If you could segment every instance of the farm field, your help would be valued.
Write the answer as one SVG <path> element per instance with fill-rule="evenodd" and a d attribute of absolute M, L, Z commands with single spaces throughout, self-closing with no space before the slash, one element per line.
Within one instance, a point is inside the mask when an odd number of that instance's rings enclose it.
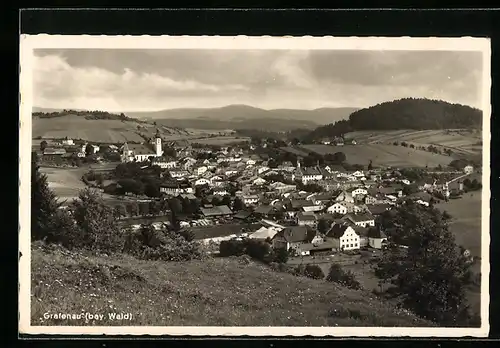
<path fill-rule="evenodd" d="M 343 152 L 347 158 L 347 162 L 354 164 L 368 165 L 369 161 L 373 161 L 373 165 L 377 166 L 406 167 L 435 167 L 439 165 L 444 166 L 448 165 L 453 159 L 449 156 L 431 153 L 426 151 L 391 145 L 375 144 L 368 145 L 367 144 L 355 145 L 335 146 L 327 145 L 304 145 L 299 147 L 299 150 L 304 149 L 307 151 L 312 151 L 322 155 L 330 153 Z"/>
<path fill-rule="evenodd" d="M 223 145 L 233 143 L 242 142 L 246 142 L 250 141 L 250 138 L 246 137 L 221 136 L 216 136 L 218 137 L 200 138 L 193 138 L 189 140 L 192 143 L 196 143 L 210 145 Z"/>
<path fill-rule="evenodd" d="M 359 143 L 367 144 L 400 142 L 404 141 L 418 145 L 428 146 L 431 145 L 444 147 L 456 152 L 466 154 L 477 154 L 481 152 L 482 147 L 480 143 L 482 139 L 482 132 L 478 130 L 471 131 L 463 130 L 453 130 L 405 130 L 383 131 L 357 131 L 346 134 L 346 138 L 355 139 Z"/>
<path fill-rule="evenodd" d="M 83 174 L 89 170 L 83 167 L 81 168 L 57 168 L 41 167 L 40 172 L 47 175 L 48 185 L 61 200 L 71 200 L 78 197 L 79 191 L 87 187 L 81 180 Z"/>
<path fill-rule="evenodd" d="M 452 220 L 450 224 L 450 229 L 455 235 L 457 243 L 462 245 L 469 250 L 473 256 L 481 256 L 481 191 L 465 193 L 461 199 L 452 199 L 447 202 L 443 202 L 436 205 L 439 209 L 445 210 L 452 216 Z"/>

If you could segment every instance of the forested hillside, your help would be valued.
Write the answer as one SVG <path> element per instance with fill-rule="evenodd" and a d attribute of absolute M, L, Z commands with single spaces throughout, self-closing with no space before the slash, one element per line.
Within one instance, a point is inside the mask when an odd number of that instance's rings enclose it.
<path fill-rule="evenodd" d="M 325 137 L 339 136 L 352 131 L 371 130 L 389 130 L 408 129 L 421 130 L 436 129 L 481 128 L 482 122 L 482 111 L 465 105 L 453 104 L 444 101 L 425 99 L 407 98 L 383 103 L 367 108 L 361 109 L 352 113 L 347 120 L 342 120 L 334 123 L 319 127 L 305 136 L 305 140 L 316 140 Z"/>

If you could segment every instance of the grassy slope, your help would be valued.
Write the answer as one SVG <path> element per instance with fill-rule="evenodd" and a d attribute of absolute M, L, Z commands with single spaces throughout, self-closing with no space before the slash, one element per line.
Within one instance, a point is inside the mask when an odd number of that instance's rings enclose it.
<path fill-rule="evenodd" d="M 432 167 L 439 165 L 447 165 L 454 159 L 448 156 L 435 154 L 426 151 L 407 148 L 399 146 L 376 144 L 370 145 L 350 145 L 340 146 L 318 145 L 303 145 L 302 148 L 324 154 L 329 153 L 342 152 L 346 155 L 348 163 L 367 165 L 372 160 L 374 165 L 410 167 L 414 166 L 421 167 L 427 166 Z"/>
<path fill-rule="evenodd" d="M 265 266 L 251 262 L 246 264 L 234 259 L 212 259 L 202 262 L 168 263 L 137 260 L 128 256 L 104 257 L 86 256 L 79 253 L 71 253 L 57 249 L 49 251 L 33 246 L 32 251 L 32 298 L 31 303 L 32 325 L 76 325 L 67 321 L 39 320 L 44 313 L 80 313 L 85 310 L 99 313 L 122 312 L 132 313 L 134 320 L 123 322 L 105 320 L 97 325 L 227 326 L 433 326 L 429 323 L 375 298 L 370 293 L 350 290 L 330 283 L 274 272 Z"/>

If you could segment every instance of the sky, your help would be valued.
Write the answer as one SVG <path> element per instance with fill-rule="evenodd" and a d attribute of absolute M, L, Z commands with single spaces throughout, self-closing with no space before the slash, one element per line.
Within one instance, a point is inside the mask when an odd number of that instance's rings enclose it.
<path fill-rule="evenodd" d="M 219 107 L 234 104 L 243 104 L 266 109 L 284 108 L 291 109 L 312 109 L 326 107 L 368 107 L 382 102 L 409 97 L 438 99 L 480 108 L 482 95 L 482 52 L 458 51 L 405 51 L 287 50 L 267 50 L 159 49 L 153 50 L 135 49 L 36 49 L 33 70 L 33 105 L 37 107 L 53 108 L 105 110 L 111 112 L 155 111 L 165 109 Z"/>

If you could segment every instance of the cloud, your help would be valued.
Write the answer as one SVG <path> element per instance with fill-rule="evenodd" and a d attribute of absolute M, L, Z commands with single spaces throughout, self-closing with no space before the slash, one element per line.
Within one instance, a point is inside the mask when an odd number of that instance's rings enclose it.
<path fill-rule="evenodd" d="M 331 106 L 347 106 L 364 107 L 390 100 L 407 97 L 424 97 L 480 106 L 481 100 L 481 52 L 401 51 L 283 50 L 177 50 L 69 49 L 65 50 L 37 50 L 34 68 L 35 106 L 56 108 L 90 108 L 118 111 L 151 110 L 182 107 L 213 107 L 239 103 L 266 108 L 317 108 Z"/>

